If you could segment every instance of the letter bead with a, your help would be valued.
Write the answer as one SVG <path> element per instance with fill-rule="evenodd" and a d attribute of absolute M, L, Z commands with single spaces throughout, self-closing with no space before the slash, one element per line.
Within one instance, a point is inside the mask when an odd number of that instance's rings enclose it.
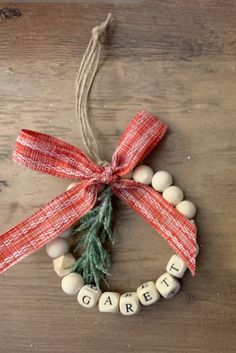
<path fill-rule="evenodd" d="M 119 310 L 119 304 L 120 294 L 115 292 L 103 292 L 99 300 L 99 310 L 100 312 L 113 313 L 117 313 Z"/>

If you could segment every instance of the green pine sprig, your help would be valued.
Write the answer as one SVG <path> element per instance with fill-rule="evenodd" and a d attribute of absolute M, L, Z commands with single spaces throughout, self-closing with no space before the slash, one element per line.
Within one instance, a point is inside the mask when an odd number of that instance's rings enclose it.
<path fill-rule="evenodd" d="M 103 190 L 98 199 L 98 205 L 87 213 L 87 214 L 80 219 L 78 227 L 74 229 L 73 235 L 78 236 L 78 243 L 74 251 L 82 250 L 83 252 L 79 259 L 76 260 L 73 266 L 73 271 L 80 273 L 83 277 L 86 283 L 94 283 L 98 287 L 101 280 L 106 281 L 106 277 L 109 276 L 108 268 L 111 266 L 111 258 L 107 251 L 103 246 L 103 244 L 108 238 L 114 245 L 114 241 L 112 229 L 112 213 L 113 209 L 111 200 L 113 194 L 110 186 Z"/>

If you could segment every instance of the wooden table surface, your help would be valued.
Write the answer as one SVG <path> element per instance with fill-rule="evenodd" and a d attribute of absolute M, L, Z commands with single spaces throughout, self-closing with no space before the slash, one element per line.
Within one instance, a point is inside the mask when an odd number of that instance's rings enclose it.
<path fill-rule="evenodd" d="M 17 166 L 11 161 L 12 147 L 20 128 L 34 129 L 51 134 L 83 148 L 74 112 L 74 83 L 77 70 L 90 36 L 91 29 L 105 19 L 108 12 L 112 11 L 114 22 L 104 46 L 101 64 L 91 93 L 89 113 L 95 127 L 105 159 L 110 159 L 120 135 L 134 114 L 144 108 L 160 116 L 170 127 L 168 136 L 146 161 L 152 168 L 168 170 L 174 175 L 175 182 L 198 207 L 197 221 L 199 232 L 200 253 L 195 279 L 188 272 L 182 283 L 182 291 L 174 298 L 143 309 L 138 316 L 126 318 L 120 315 L 107 315 L 81 308 L 74 297 L 67 296 L 60 290 L 60 281 L 52 269 L 52 263 L 43 249 L 23 260 L 0 278 L 0 353 L 26 353 L 34 351 L 48 353 L 99 353 L 139 352 L 182 353 L 235 353 L 236 308 L 235 304 L 236 284 L 236 218 L 235 214 L 236 196 L 236 61 L 236 4 L 233 0 L 95 1 L 74 2 L 11 3 L 21 9 L 23 16 L 0 22 L 0 232 L 4 231 L 35 211 L 43 204 L 65 190 L 69 182 L 44 175 Z M 146 224 L 121 202 L 115 201 L 117 207 L 115 227 L 116 245 L 113 251 L 113 264 L 110 282 L 112 288 L 119 291 L 132 290 L 144 281 L 157 278 L 163 271 L 172 252 L 165 242 Z M 0 7 L 10 5 L 3 2 Z"/>

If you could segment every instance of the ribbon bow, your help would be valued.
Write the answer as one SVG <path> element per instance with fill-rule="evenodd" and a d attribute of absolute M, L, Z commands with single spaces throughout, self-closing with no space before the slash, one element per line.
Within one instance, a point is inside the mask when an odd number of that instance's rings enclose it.
<path fill-rule="evenodd" d="M 141 112 L 134 117 L 122 135 L 117 148 L 113 156 L 111 165 L 100 166 L 91 161 L 86 154 L 79 149 L 63 141 L 48 135 L 28 130 L 21 130 L 16 142 L 13 157 L 14 161 L 39 172 L 46 173 L 51 175 L 68 179 L 80 179 L 81 181 L 69 190 L 58 196 L 35 213 L 5 233 L 0 236 L 0 273 L 3 272 L 14 264 L 37 250 L 71 226 L 95 205 L 100 184 L 110 184 L 115 195 L 120 198 L 159 233 L 185 262 L 191 272 L 195 274 L 196 240 L 196 227 L 151 187 L 131 180 L 121 178 L 133 169 L 160 141 L 167 130 L 167 126 L 156 117 L 147 112 Z"/>

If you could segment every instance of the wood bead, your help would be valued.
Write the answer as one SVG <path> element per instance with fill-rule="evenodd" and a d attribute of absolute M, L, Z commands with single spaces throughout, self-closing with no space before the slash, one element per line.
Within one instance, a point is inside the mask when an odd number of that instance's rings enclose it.
<path fill-rule="evenodd" d="M 78 182 L 74 182 L 70 184 L 69 184 L 67 188 L 65 189 L 68 191 L 78 184 Z"/>
<path fill-rule="evenodd" d="M 100 312 L 113 313 L 117 313 L 119 310 L 119 304 L 120 294 L 115 292 L 105 292 L 100 296 L 99 303 L 99 310 Z"/>
<path fill-rule="evenodd" d="M 69 295 L 73 295 L 77 294 L 84 284 L 84 282 L 82 276 L 79 274 L 74 272 L 67 275 L 62 279 L 61 286 L 64 292 Z"/>
<path fill-rule="evenodd" d="M 70 237 L 71 235 L 72 237 L 73 227 L 70 227 L 67 229 L 62 233 L 61 233 L 59 237 L 63 239 L 66 239 Z"/>
<path fill-rule="evenodd" d="M 144 283 L 138 287 L 137 292 L 139 299 L 142 304 L 142 305 L 147 306 L 152 304 L 156 302 L 160 299 L 160 295 L 157 290 L 154 282 L 152 281 L 151 281 Z"/>
<path fill-rule="evenodd" d="M 165 171 L 159 171 L 155 173 L 152 178 L 152 186 L 156 191 L 161 192 L 162 192 L 170 186 L 172 185 L 173 181 L 171 174 Z"/>
<path fill-rule="evenodd" d="M 179 187 L 175 186 L 171 186 L 164 190 L 164 191 L 162 195 L 164 199 L 170 203 L 174 206 L 175 206 L 181 202 L 183 200 L 184 196 L 183 192 Z"/>
<path fill-rule="evenodd" d="M 156 287 L 158 291 L 165 299 L 169 299 L 173 297 L 179 290 L 180 288 L 180 284 L 177 279 L 172 276 L 168 273 L 165 273 L 159 277 L 156 282 Z"/>
<path fill-rule="evenodd" d="M 133 179 L 134 181 L 142 183 L 148 185 L 151 183 L 152 177 L 154 173 L 152 169 L 149 166 L 145 165 L 141 165 L 137 167 L 136 167 L 133 172 Z"/>
<path fill-rule="evenodd" d="M 64 255 L 63 255 L 53 260 L 53 265 L 55 272 L 59 275 L 57 276 L 62 277 L 68 274 L 72 271 L 72 266 L 75 261 L 75 259 L 73 255 L 69 253 Z"/>
<path fill-rule="evenodd" d="M 77 299 L 80 305 L 87 308 L 91 308 L 95 307 L 98 302 L 100 295 L 101 297 L 102 291 L 98 288 L 90 284 L 87 284 L 82 287 L 78 294 Z"/>
<path fill-rule="evenodd" d="M 67 241 L 63 239 L 59 238 L 56 238 L 48 243 L 46 246 L 46 251 L 49 257 L 54 258 L 56 258 L 69 252 L 69 245 Z"/>
<path fill-rule="evenodd" d="M 125 293 L 120 296 L 120 300 L 119 305 L 120 311 L 123 315 L 128 316 L 134 315 L 138 313 L 140 310 L 140 304 L 138 296 L 136 292 L 128 292 L 130 293 Z"/>
<path fill-rule="evenodd" d="M 170 259 L 166 267 L 166 271 L 173 276 L 178 278 L 182 278 L 183 277 L 185 272 L 187 269 L 186 263 L 182 260 L 183 259 L 175 254 L 170 258 Z"/>
<path fill-rule="evenodd" d="M 182 214 L 189 219 L 193 218 L 195 216 L 196 212 L 196 207 L 191 201 L 185 200 L 177 204 L 176 209 Z"/>

